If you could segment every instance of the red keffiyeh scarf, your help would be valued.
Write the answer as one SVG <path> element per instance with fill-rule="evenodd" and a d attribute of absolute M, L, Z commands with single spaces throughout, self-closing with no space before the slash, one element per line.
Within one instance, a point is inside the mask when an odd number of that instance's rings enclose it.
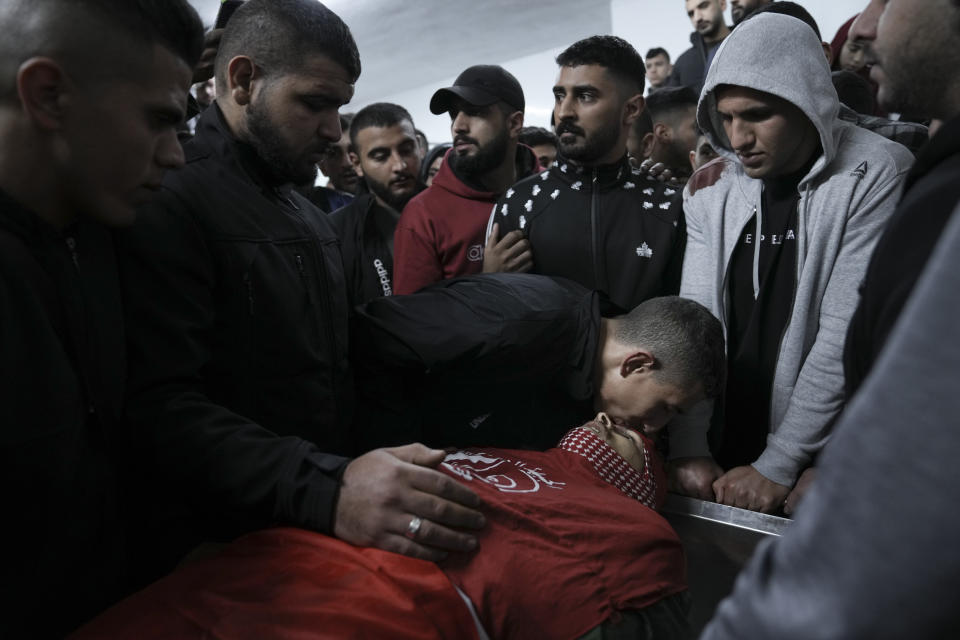
<path fill-rule="evenodd" d="M 650 470 L 651 461 L 648 448 L 644 446 L 644 471 L 640 472 L 632 466 L 614 449 L 588 427 L 583 426 L 570 430 L 559 443 L 558 448 L 582 456 L 591 462 L 599 477 L 632 498 L 651 508 L 655 508 L 656 481 Z"/>

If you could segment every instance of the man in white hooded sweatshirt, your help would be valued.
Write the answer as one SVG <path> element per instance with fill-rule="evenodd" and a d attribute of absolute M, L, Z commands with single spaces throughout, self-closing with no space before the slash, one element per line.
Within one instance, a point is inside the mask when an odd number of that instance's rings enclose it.
<path fill-rule="evenodd" d="M 711 64 L 698 107 L 697 122 L 721 157 L 701 168 L 690 180 L 684 194 L 688 239 L 680 295 L 702 303 L 722 321 L 728 341 L 728 383 L 718 420 L 719 434 L 707 445 L 709 410 L 694 412 L 671 424 L 671 453 L 675 481 L 683 492 L 734 506 L 767 512 L 779 510 L 798 478 L 824 444 L 844 402 L 842 357 L 844 338 L 871 251 L 894 207 L 913 157 L 905 147 L 838 119 L 839 103 L 819 40 L 807 24 L 789 16 L 762 14 L 743 22 L 724 42 Z"/>

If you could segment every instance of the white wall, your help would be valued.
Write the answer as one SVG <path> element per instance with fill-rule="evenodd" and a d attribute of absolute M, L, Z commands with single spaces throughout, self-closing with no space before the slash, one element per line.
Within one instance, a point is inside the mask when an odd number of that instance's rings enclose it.
<path fill-rule="evenodd" d="M 527 105 L 526 124 L 547 127 L 553 99 L 551 90 L 557 71 L 554 59 L 563 47 L 546 48 L 538 53 L 516 57 L 510 55 L 511 49 L 517 50 L 518 44 L 513 38 L 501 37 L 496 24 L 473 24 L 470 17 L 470 4 L 440 0 L 436 10 L 448 11 L 450 19 L 441 21 L 443 28 L 458 29 L 469 24 L 471 34 L 481 34 L 488 50 L 486 59 L 507 60 L 502 65 L 516 76 L 524 88 Z M 689 47 L 690 24 L 686 16 L 682 0 L 609 0 L 609 23 L 605 31 L 626 38 L 642 55 L 651 47 L 662 46 L 675 58 Z M 417 82 L 419 69 L 402 69 L 395 72 L 409 74 L 411 88 L 399 93 L 393 92 L 380 95 L 364 86 L 364 101 L 350 104 L 343 110 L 356 111 L 374 101 L 388 101 L 404 105 L 413 115 L 416 125 L 426 133 L 432 144 L 450 140 L 449 119 L 447 115 L 435 116 L 429 112 L 428 104 L 434 90 L 453 83 L 455 75 L 430 82 Z M 800 0 L 818 22 L 825 40 L 831 40 L 838 27 L 865 5 L 867 0 Z M 584 11 L 591 11 L 591 15 L 549 16 L 549 20 L 579 20 L 584 24 L 582 37 L 589 36 L 608 21 L 594 5 L 590 10 L 590 3 L 584 3 Z M 422 41 L 412 41 L 397 30 L 397 46 L 419 48 L 424 59 L 444 54 L 427 38 Z M 219 4 L 218 0 L 191 0 L 208 22 L 212 21 Z M 361 55 L 365 68 L 382 62 L 378 52 L 365 53 L 361 47 Z M 390 6 L 400 0 L 364 0 Z M 337 4 L 328 2 L 335 11 Z M 510 20 L 510 15 L 504 15 L 503 20 Z"/>
<path fill-rule="evenodd" d="M 690 24 L 686 16 L 682 0 L 610 0 L 612 25 L 610 32 L 627 40 L 643 55 L 650 48 L 661 45 L 675 58 L 689 47 Z M 563 48 L 559 47 L 503 63 L 504 67 L 517 77 L 524 89 L 527 106 L 526 125 L 548 127 L 552 106 L 552 87 L 556 77 L 555 57 Z M 393 102 L 403 105 L 411 112 L 418 127 L 426 133 L 432 145 L 450 140 L 449 119 L 447 115 L 435 116 L 429 112 L 428 103 L 435 89 L 452 85 L 454 76 L 401 92 L 380 96 L 374 100 Z M 866 4 L 866 0 L 808 0 L 802 3 L 818 22 L 824 39 L 829 42 L 840 25 Z M 497 42 L 495 26 L 488 29 L 491 49 L 501 54 L 510 47 L 510 42 Z M 355 111 L 367 104 L 349 104 L 346 110 Z M 425 45 L 425 56 L 437 54 Z"/>

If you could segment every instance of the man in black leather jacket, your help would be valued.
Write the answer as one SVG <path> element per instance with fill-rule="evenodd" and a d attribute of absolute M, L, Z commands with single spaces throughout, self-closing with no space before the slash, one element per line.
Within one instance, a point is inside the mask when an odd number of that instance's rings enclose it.
<path fill-rule="evenodd" d="M 4 511 L 4 565 L 0 577 L 0 638 L 60 638 L 125 594 L 127 566 L 122 484 L 129 456 L 121 420 L 125 371 L 124 330 L 116 260 L 110 228 L 131 224 L 137 205 L 150 197 L 166 171 L 184 164 L 175 128 L 185 114 L 192 69 L 200 56 L 203 37 L 201 21 L 185 0 L 65 3 L 52 0 L 6 0 L 0 9 L 0 68 L 6 70 L 0 78 L 0 498 Z"/>
<path fill-rule="evenodd" d="M 186 146 L 186 168 L 168 179 L 155 202 L 141 211 L 141 220 L 124 239 L 122 257 L 130 343 L 130 389 L 127 414 L 137 434 L 150 481 L 144 527 L 148 537 L 146 577 L 163 570 L 200 540 L 230 538 L 243 531 L 279 522 L 330 533 L 345 540 L 432 559 L 472 548 L 473 538 L 449 527 L 480 526 L 482 517 L 461 503 L 475 503 L 475 496 L 449 484 L 428 465 L 439 464 L 444 454 L 416 445 L 364 455 L 351 462 L 346 456 L 355 454 L 351 427 L 352 393 L 347 334 L 348 301 L 338 240 L 327 218 L 290 187 L 310 180 L 325 146 L 341 137 L 338 108 L 350 100 L 361 65 L 349 28 L 334 14 L 314 0 L 249 0 L 234 13 L 223 34 L 215 68 L 220 96 L 201 118 L 195 139 Z M 431 519 L 411 528 L 421 515 Z"/>

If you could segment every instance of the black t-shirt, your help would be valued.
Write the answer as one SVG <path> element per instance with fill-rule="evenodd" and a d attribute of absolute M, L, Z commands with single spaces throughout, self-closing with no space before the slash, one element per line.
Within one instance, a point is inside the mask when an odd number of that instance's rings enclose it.
<path fill-rule="evenodd" d="M 773 379 L 782 335 L 788 323 L 794 295 L 797 257 L 796 233 L 799 182 L 810 168 L 806 167 L 796 174 L 764 182 L 761 211 L 756 213 L 744 229 L 732 256 L 729 273 L 730 306 L 728 316 L 728 378 L 724 409 L 724 427 L 717 455 L 718 462 L 725 468 L 749 464 L 755 461 L 766 447 Z"/>

